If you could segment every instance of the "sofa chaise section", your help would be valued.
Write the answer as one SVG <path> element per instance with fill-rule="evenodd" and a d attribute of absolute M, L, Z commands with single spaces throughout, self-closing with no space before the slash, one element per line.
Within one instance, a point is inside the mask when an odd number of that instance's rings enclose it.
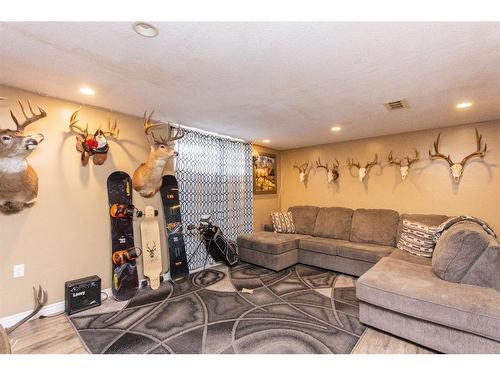
<path fill-rule="evenodd" d="M 239 251 L 239 255 L 241 260 L 277 271 L 284 269 L 298 263 L 298 254 L 299 240 L 309 237 L 307 235 L 295 234 L 283 234 L 271 232 L 254 232 L 256 233 L 240 235 L 237 240 Z"/>
<path fill-rule="evenodd" d="M 357 280 L 356 293 L 360 303 L 360 319 L 363 323 L 383 330 L 438 351 L 448 353 L 500 353 L 500 293 L 491 288 L 449 282 L 441 279 L 434 273 L 430 264 L 419 264 L 402 260 L 391 256 L 383 259 Z"/>

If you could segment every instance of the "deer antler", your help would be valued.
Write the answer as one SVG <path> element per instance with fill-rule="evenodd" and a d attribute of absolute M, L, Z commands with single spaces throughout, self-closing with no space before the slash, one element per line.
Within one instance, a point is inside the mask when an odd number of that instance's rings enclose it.
<path fill-rule="evenodd" d="M 481 148 L 482 136 L 483 135 L 480 135 L 476 127 L 475 132 L 476 134 L 477 148 L 476 152 L 474 152 L 465 157 L 464 158 L 460 163 L 463 167 L 464 166 L 466 162 L 470 159 L 474 157 L 478 157 L 482 158 L 484 157 L 487 150 L 487 145 L 486 142 L 483 149 Z"/>
<path fill-rule="evenodd" d="M 151 118 L 154 112 L 153 110 L 147 117 L 147 112 L 144 113 L 144 129 L 145 133 L 148 138 L 148 142 L 150 139 L 154 142 L 158 144 L 166 144 L 174 141 L 184 137 L 185 133 L 184 129 L 179 126 L 174 126 L 170 123 L 156 122 L 151 122 Z M 168 126 L 168 135 L 166 138 L 161 135 L 158 139 L 152 130 L 153 128 Z"/>
<path fill-rule="evenodd" d="M 300 165 L 302 166 L 298 166 L 298 164 L 296 163 L 292 166 L 295 168 L 299 170 L 299 172 L 304 173 L 305 173 L 307 169 L 309 166 L 309 162 L 307 162 L 302 164 Z"/>
<path fill-rule="evenodd" d="M 450 155 L 447 156 L 439 152 L 439 147 L 440 137 L 441 133 L 439 133 L 437 138 L 435 142 L 434 143 L 434 148 L 435 152 L 433 155 L 429 149 L 429 157 L 430 155 L 431 159 L 435 159 L 438 158 L 446 160 L 450 166 L 453 166 L 455 163 L 451 160 Z"/>
<path fill-rule="evenodd" d="M 360 163 L 358 162 L 354 163 L 354 159 L 347 159 L 347 164 L 349 168 L 356 167 L 359 169 L 361 168 Z"/>
<path fill-rule="evenodd" d="M 37 314 L 47 302 L 48 297 L 46 292 L 39 284 L 38 290 L 34 287 L 33 287 L 35 306 L 31 313 L 22 319 L 14 325 L 6 329 L 6 331 L 9 335 L 11 333 L 20 326 L 24 323 L 29 320 Z"/>
<path fill-rule="evenodd" d="M 88 124 L 87 124 L 85 129 L 82 128 L 75 124 L 80 120 L 77 117 L 79 112 L 81 108 L 78 108 L 71 116 L 70 121 L 69 128 L 76 133 L 80 134 L 81 135 L 85 138 L 87 138 L 88 134 Z"/>
<path fill-rule="evenodd" d="M 32 116 L 30 117 L 27 115 L 24 107 L 21 101 L 19 99 L 18 102 L 19 104 L 24 117 L 25 117 L 25 121 L 21 124 L 10 109 L 11 116 L 13 120 L 16 125 L 17 131 L 21 132 L 25 130 L 23 129 L 32 123 L 37 121 L 47 116 L 47 114 L 42 107 L 38 106 L 39 114 L 35 113 L 31 105 L 31 101 L 27 100 L 28 106 Z"/>
<path fill-rule="evenodd" d="M 108 119 L 108 130 L 103 132 L 104 136 L 110 136 L 114 138 L 118 138 L 119 133 L 119 129 L 117 127 L 117 122 L 115 119 L 113 124 L 112 125 L 111 120 Z"/>
<path fill-rule="evenodd" d="M 401 159 L 400 161 L 399 158 L 394 159 L 393 154 L 392 150 L 391 150 L 388 156 L 388 163 L 391 165 L 396 165 L 401 167 L 402 165 Z"/>
<path fill-rule="evenodd" d="M 375 157 L 373 161 L 372 162 L 368 162 L 365 166 L 365 169 L 368 169 L 377 164 L 378 164 L 378 154 L 375 154 Z"/>
<path fill-rule="evenodd" d="M 326 165 L 321 164 L 320 158 L 318 156 L 318 160 L 316 162 L 317 168 L 323 168 L 328 172 L 330 172 L 330 168 L 328 167 L 328 163 L 326 163 Z"/>
<path fill-rule="evenodd" d="M 415 147 L 414 152 L 415 152 L 415 156 L 412 160 L 408 155 L 404 158 L 407 160 L 407 166 L 409 167 L 414 163 L 419 160 L 419 153 Z"/>

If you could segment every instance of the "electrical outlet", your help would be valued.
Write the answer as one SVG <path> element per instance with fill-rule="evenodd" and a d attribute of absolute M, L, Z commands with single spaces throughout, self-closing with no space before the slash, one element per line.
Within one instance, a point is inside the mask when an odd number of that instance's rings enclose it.
<path fill-rule="evenodd" d="M 13 278 L 17 278 L 24 277 L 25 269 L 25 265 L 23 264 L 17 264 L 19 265 L 14 265 L 13 270 Z"/>

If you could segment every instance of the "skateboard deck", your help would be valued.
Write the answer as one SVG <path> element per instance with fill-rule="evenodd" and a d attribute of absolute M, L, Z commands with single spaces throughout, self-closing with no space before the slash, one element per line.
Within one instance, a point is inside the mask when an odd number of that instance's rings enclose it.
<path fill-rule="evenodd" d="M 139 285 L 137 269 L 135 258 L 137 257 L 134 241 L 132 215 L 128 215 L 124 212 L 122 217 L 113 217 L 114 208 L 117 206 L 132 207 L 132 189 L 130 176 L 124 172 L 117 171 L 109 175 L 107 182 L 111 229 L 112 251 L 111 257 L 112 261 L 112 291 L 113 295 L 116 299 L 121 301 L 129 299 L 135 295 Z"/>
<path fill-rule="evenodd" d="M 148 277 L 150 287 L 154 290 L 158 289 L 160 285 L 160 275 L 162 272 L 162 260 L 160 236 L 160 231 L 158 222 L 156 218 L 157 213 L 152 206 L 146 206 L 144 213 L 144 218 L 141 223 L 140 228 L 141 228 L 142 250 L 143 270 L 144 276 Z"/>
<path fill-rule="evenodd" d="M 181 283 L 187 280 L 189 273 L 189 269 L 186 255 L 180 206 L 178 184 L 175 176 L 171 175 L 163 176 L 160 192 L 162 200 L 166 226 L 166 230 L 170 265 L 170 274 L 171 278 L 174 283 Z"/>

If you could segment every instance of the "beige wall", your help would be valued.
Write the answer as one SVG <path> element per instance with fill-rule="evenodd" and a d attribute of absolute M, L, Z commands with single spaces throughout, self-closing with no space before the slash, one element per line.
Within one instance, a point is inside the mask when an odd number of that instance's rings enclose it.
<path fill-rule="evenodd" d="M 286 209 L 290 206 L 298 204 L 308 204 L 322 206 L 342 206 L 354 208 L 389 208 L 408 213 L 439 213 L 452 215 L 465 214 L 475 215 L 486 220 L 500 234 L 500 121 L 442 129 L 441 144 L 441 153 L 450 154 L 454 161 L 460 161 L 466 155 L 475 150 L 476 145 L 474 131 L 476 125 L 488 145 L 488 151 L 484 161 L 474 160 L 467 164 L 461 183 L 456 185 L 452 180 L 448 165 L 444 160 L 428 161 L 428 151 L 440 130 L 422 131 L 285 151 L 281 152 L 282 170 L 282 187 L 281 208 Z M 316 160 L 319 155 L 323 161 L 337 157 L 341 163 L 341 174 L 337 184 L 327 184 L 325 171 L 313 168 L 310 173 L 307 187 L 299 183 L 297 170 L 292 168 L 293 163 Z M 414 146 L 420 151 L 422 161 L 414 164 L 406 181 L 401 181 L 399 170 L 394 166 L 387 166 L 387 155 L 391 149 L 396 154 L 411 153 Z M 366 183 L 359 182 L 357 178 L 350 175 L 346 163 L 347 157 L 353 157 L 363 163 L 373 158 L 376 152 L 383 158 L 383 168 L 376 166 L 372 169 Z"/>
<path fill-rule="evenodd" d="M 280 211 L 280 198 L 281 190 L 280 152 L 272 149 L 256 145 L 253 145 L 253 152 L 256 153 L 260 152 L 265 153 L 276 154 L 277 158 L 277 166 L 276 166 L 278 181 L 278 194 L 254 194 L 254 209 L 253 213 L 254 229 L 256 231 L 263 230 L 264 224 L 268 224 L 271 222 L 270 217 L 270 212 L 276 211 Z"/>
<path fill-rule="evenodd" d="M 49 116 L 29 126 L 26 131 L 44 133 L 45 139 L 28 159 L 39 175 L 39 197 L 35 206 L 20 213 L 8 216 L 0 213 L 0 317 L 31 309 L 33 304 L 32 286 L 40 284 L 48 291 L 49 303 L 63 300 L 63 287 L 65 281 L 95 274 L 102 278 L 103 288 L 110 287 L 111 270 L 110 241 L 106 180 L 109 174 L 116 170 L 122 170 L 132 174 L 135 169 L 146 157 L 149 148 L 144 136 L 141 119 L 87 107 L 82 108 L 80 116 L 82 124 L 88 121 L 91 129 L 100 123 L 106 123 L 109 115 L 118 120 L 120 135 L 118 142 L 111 141 L 108 159 L 104 165 L 82 167 L 75 149 L 75 137 L 67 131 L 70 114 L 80 105 L 0 86 L 0 96 L 9 97 L 9 101 L 0 101 L 0 128 L 14 127 L 8 111 L 9 107 L 19 113 L 16 99 L 29 100 L 45 108 Z M 159 196 L 149 199 L 142 199 L 138 194 L 134 194 L 134 202 L 139 208 L 149 204 L 161 210 Z M 13 279 L 12 273 L 14 264 L 25 264 L 25 277 Z M 136 240 L 140 241 L 139 222 L 135 224 Z M 163 250 L 166 249 L 164 236 L 162 231 Z"/>

